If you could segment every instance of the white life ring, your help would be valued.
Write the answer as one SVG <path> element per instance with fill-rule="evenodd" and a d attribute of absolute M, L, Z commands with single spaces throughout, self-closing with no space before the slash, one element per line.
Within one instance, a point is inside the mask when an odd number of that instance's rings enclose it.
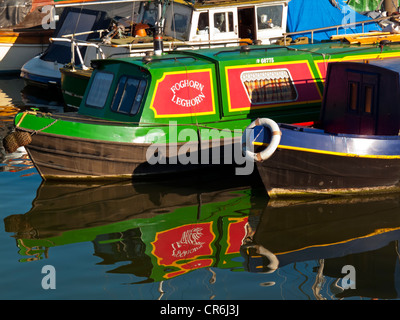
<path fill-rule="evenodd" d="M 267 118 L 260 118 L 262 119 L 257 119 L 250 124 L 245 130 L 242 136 L 242 149 L 246 159 L 248 160 L 261 162 L 266 160 L 271 157 L 276 150 L 280 142 L 282 133 L 277 123 L 271 119 Z M 251 142 L 250 139 L 251 134 L 247 134 L 248 130 L 253 128 L 260 125 L 261 125 L 271 130 L 272 136 L 271 141 L 266 149 L 258 153 L 255 153 L 249 149 L 252 144 L 252 140 Z"/>

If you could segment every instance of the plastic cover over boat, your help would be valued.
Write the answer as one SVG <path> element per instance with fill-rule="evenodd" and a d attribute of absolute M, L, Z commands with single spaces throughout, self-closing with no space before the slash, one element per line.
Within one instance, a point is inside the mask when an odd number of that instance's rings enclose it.
<path fill-rule="evenodd" d="M 111 22 L 111 18 L 107 17 L 107 12 L 96 11 L 78 8 L 66 8 L 63 13 L 58 26 L 55 32 L 55 37 L 59 38 L 64 35 L 90 31 L 91 30 L 99 30 L 108 28 Z M 47 61 L 56 61 L 64 64 L 70 62 L 71 58 L 71 51 L 69 43 L 59 42 L 51 44 L 42 56 L 41 59 Z M 88 35 L 87 33 L 79 36 L 75 36 L 75 39 L 86 41 L 93 37 L 98 37 L 98 34 Z M 84 54 L 85 48 L 80 51 Z"/>
<path fill-rule="evenodd" d="M 32 0 L 2 0 L 0 3 L 0 28 L 5 28 L 14 26 L 22 22 L 27 15 L 30 11 L 32 7 Z"/>
<path fill-rule="evenodd" d="M 347 24 L 367 20 L 371 20 L 370 18 L 360 14 L 354 10 L 342 0 L 290 0 L 288 7 L 288 32 L 294 32 L 319 28 Z M 328 40 L 332 35 L 336 35 L 336 28 L 325 31 L 314 32 L 314 42 Z M 362 26 L 360 25 L 343 28 L 339 28 L 339 34 L 350 34 L 363 32 Z M 369 23 L 364 25 L 364 32 L 375 31 L 382 31 L 381 27 L 375 23 Z M 311 37 L 310 33 L 298 34 L 300 35 L 290 36 L 294 39 L 298 37 Z"/>

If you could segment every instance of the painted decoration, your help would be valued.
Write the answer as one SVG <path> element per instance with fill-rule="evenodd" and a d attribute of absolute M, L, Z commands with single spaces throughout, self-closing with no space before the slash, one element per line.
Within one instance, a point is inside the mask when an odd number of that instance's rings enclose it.
<path fill-rule="evenodd" d="M 230 112 L 278 106 L 321 101 L 322 95 L 313 76 L 308 61 L 295 61 L 297 62 L 277 63 L 273 63 L 266 66 L 253 65 L 251 66 L 227 67 L 226 69 L 228 100 L 229 98 L 229 110 Z"/>
<path fill-rule="evenodd" d="M 214 93 L 212 78 L 212 69 L 203 69 L 201 70 L 193 70 L 189 72 L 184 71 L 180 72 L 168 72 L 164 73 L 163 77 L 157 81 L 154 92 L 150 108 L 154 111 L 155 118 L 172 117 L 184 117 L 194 115 L 206 115 L 215 114 Z"/>

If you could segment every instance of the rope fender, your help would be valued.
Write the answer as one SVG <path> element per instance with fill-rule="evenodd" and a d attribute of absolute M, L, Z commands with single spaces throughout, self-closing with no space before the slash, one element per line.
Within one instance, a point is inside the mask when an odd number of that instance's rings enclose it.
<path fill-rule="evenodd" d="M 34 130 L 30 132 L 20 128 L 19 127 L 23 120 L 27 114 L 36 114 L 36 112 L 25 111 L 18 122 L 15 127 L 15 130 L 6 136 L 3 140 L 3 147 L 7 153 L 12 153 L 16 151 L 20 147 L 28 145 L 32 142 L 32 135 L 36 134 L 36 133 L 46 129 L 56 123 L 59 119 L 55 119 L 53 122 L 38 130 Z"/>

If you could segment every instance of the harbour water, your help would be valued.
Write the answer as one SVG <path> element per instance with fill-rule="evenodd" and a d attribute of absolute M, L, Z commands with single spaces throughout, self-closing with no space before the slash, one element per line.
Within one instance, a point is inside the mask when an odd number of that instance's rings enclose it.
<path fill-rule="evenodd" d="M 366 198 L 338 198 L 301 201 L 271 201 L 258 181 L 243 181 L 233 177 L 225 181 L 217 177 L 195 176 L 172 181 L 135 182 L 129 181 L 103 184 L 55 183 L 44 183 L 23 149 L 7 156 L 0 143 L 0 300 L 70 300 L 198 300 L 207 301 L 258 300 L 346 300 L 399 299 L 400 287 L 399 241 L 400 237 L 400 194 L 396 194 Z M 59 110 L 59 101 L 49 99 L 50 93 L 37 97 L 34 91 L 28 90 L 18 77 L 1 77 L 0 82 L 0 106 L 8 106 L 0 108 L 0 139 L 12 129 L 13 106 L 50 105 L 50 113 Z"/>

